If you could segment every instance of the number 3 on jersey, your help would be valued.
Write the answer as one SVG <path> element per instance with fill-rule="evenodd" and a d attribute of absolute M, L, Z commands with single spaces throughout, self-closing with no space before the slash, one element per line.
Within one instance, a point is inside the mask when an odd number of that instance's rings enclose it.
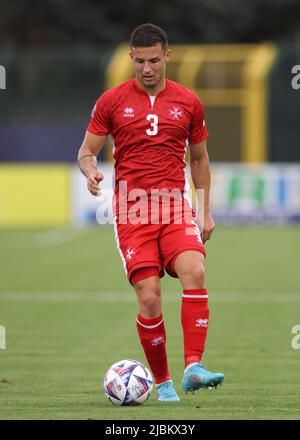
<path fill-rule="evenodd" d="M 158 116 L 155 114 L 148 114 L 146 117 L 147 120 L 152 122 L 151 123 L 150 126 L 152 128 L 147 129 L 146 132 L 149 136 L 153 136 L 157 134 L 158 132 Z"/>

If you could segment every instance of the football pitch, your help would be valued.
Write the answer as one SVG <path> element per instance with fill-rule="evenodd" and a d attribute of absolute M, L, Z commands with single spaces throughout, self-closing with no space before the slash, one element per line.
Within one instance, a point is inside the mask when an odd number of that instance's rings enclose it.
<path fill-rule="evenodd" d="M 97 226 L 84 229 L 69 229 L 0 231 L 0 324 L 6 328 L 6 350 L 0 350 L 0 419 L 74 419 L 147 420 L 258 419 L 300 419 L 300 349 L 292 348 L 292 327 L 300 324 L 300 227 L 218 227 L 212 239 L 206 246 L 207 252 L 206 266 L 211 318 L 203 364 L 210 370 L 224 372 L 225 384 L 216 390 L 201 390 L 194 394 L 184 394 L 180 388 L 183 368 L 183 346 L 180 319 L 181 287 L 178 281 L 165 276 L 162 280 L 163 310 L 166 325 L 169 365 L 173 380 L 181 399 L 180 403 L 168 404 L 157 402 L 155 389 L 145 404 L 139 407 L 114 407 L 104 395 L 102 383 L 105 372 L 111 364 L 122 359 L 135 359 L 146 362 L 137 334 L 135 323 L 137 308 L 135 294 L 126 280 L 111 228 Z"/>

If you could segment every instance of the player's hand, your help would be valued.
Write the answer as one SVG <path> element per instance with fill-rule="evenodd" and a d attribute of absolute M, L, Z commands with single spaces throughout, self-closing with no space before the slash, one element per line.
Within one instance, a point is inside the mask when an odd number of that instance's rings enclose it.
<path fill-rule="evenodd" d="M 210 239 L 213 232 L 215 228 L 215 224 L 210 214 L 209 213 L 205 215 L 203 221 L 203 225 L 201 235 L 202 240 L 203 244 L 208 240 Z"/>
<path fill-rule="evenodd" d="M 90 193 L 94 196 L 99 196 L 103 193 L 101 193 L 100 183 L 103 179 L 104 177 L 103 175 L 100 171 L 96 170 L 95 170 L 90 173 L 88 178 L 87 181 L 87 186 Z"/>

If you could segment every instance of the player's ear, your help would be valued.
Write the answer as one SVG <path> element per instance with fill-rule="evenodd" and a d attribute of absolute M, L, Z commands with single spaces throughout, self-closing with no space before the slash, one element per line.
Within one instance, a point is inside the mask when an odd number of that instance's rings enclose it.
<path fill-rule="evenodd" d="M 171 50 L 167 49 L 165 51 L 165 56 L 166 62 L 168 62 L 170 58 L 171 54 Z"/>
<path fill-rule="evenodd" d="M 133 55 L 131 49 L 129 52 L 129 56 L 132 61 L 133 59 Z"/>

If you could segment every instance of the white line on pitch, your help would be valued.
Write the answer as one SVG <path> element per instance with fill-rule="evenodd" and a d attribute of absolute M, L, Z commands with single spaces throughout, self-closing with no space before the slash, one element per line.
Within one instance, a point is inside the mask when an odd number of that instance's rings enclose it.
<path fill-rule="evenodd" d="M 116 292 L 76 292 L 0 292 L 0 301 L 5 302 L 72 302 L 95 303 L 113 303 L 118 302 L 123 303 L 132 302 L 136 302 L 136 297 L 134 291 Z M 285 304 L 300 303 L 300 293 L 229 293 L 221 293 L 209 292 L 209 301 L 216 303 L 248 303 Z M 163 303 L 175 303 L 181 301 L 181 293 L 179 292 L 162 292 L 162 297 Z"/>
<path fill-rule="evenodd" d="M 48 247 L 60 245 L 80 238 L 87 232 L 85 229 L 72 229 L 68 227 L 58 227 L 60 228 L 55 228 L 41 232 L 35 233 L 34 238 L 35 242 L 38 247 Z"/>

